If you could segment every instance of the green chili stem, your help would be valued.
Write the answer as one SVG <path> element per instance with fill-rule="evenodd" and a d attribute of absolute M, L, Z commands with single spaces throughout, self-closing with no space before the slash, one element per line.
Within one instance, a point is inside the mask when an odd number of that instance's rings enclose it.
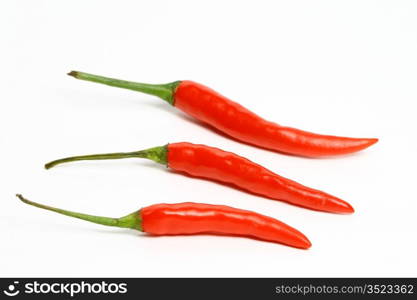
<path fill-rule="evenodd" d="M 128 81 L 105 77 L 97 75 L 81 72 L 76 71 L 72 71 L 67 74 L 78 79 L 94 82 L 116 87 L 133 90 L 152 95 L 156 96 L 166 101 L 173 106 L 174 102 L 174 93 L 176 88 L 180 83 L 180 81 L 177 81 L 166 84 L 150 84 Z"/>
<path fill-rule="evenodd" d="M 163 146 L 155 147 L 149 149 L 131 152 L 107 153 L 100 154 L 84 155 L 68 157 L 52 161 L 46 164 L 44 168 L 49 169 L 59 164 L 75 161 L 88 160 L 101 160 L 112 159 L 135 158 L 144 158 L 149 159 L 161 164 L 167 165 L 167 145 Z"/>
<path fill-rule="evenodd" d="M 29 205 L 37 207 L 43 209 L 51 211 L 64 215 L 76 218 L 90 222 L 107 226 L 111 226 L 115 227 L 136 229 L 142 231 L 142 219 L 141 221 L 140 211 L 137 211 L 126 216 L 118 218 L 112 218 L 85 214 L 66 210 L 49 206 L 34 202 L 24 198 L 22 195 L 18 194 L 16 196 L 23 202 Z"/>

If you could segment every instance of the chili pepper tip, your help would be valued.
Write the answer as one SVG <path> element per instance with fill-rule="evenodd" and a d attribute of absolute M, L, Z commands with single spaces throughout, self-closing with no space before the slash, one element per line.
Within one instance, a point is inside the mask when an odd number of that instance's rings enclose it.
<path fill-rule="evenodd" d="M 347 202 L 343 200 L 337 198 L 333 198 L 332 201 L 331 201 L 327 203 L 328 212 L 330 212 L 342 214 L 351 214 L 355 212 L 354 208 Z"/>
<path fill-rule="evenodd" d="M 310 240 L 306 237 L 304 237 L 299 245 L 299 248 L 303 249 L 307 249 L 311 248 L 312 244 Z"/>
<path fill-rule="evenodd" d="M 377 138 L 366 138 L 368 139 L 363 139 L 364 143 L 364 147 L 366 148 L 371 146 L 378 142 L 380 140 Z"/>

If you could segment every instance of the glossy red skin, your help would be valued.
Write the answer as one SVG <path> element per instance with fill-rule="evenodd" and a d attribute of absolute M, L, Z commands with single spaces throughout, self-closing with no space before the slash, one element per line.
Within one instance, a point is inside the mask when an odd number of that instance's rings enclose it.
<path fill-rule="evenodd" d="M 377 142 L 379 139 L 355 138 L 321 135 L 293 128 L 281 126 L 275 123 L 265 120 L 239 104 L 223 96 L 211 89 L 200 84 L 190 81 L 182 81 L 178 86 L 174 95 L 174 106 L 199 120 L 204 122 L 233 137 L 244 142 L 268 149 L 300 156 L 315 157 L 346 154 L 356 152 L 366 148 Z"/>
<path fill-rule="evenodd" d="M 310 188 L 278 175 L 267 169 L 243 157 L 237 155 L 233 153 L 224 151 L 220 149 L 207 146 L 188 143 L 174 143 L 168 145 L 167 161 L 170 168 L 195 176 L 232 184 L 241 188 L 260 195 L 316 210 L 337 213 L 351 213 L 355 211 L 350 204 L 336 197 L 318 190 Z"/>
<path fill-rule="evenodd" d="M 140 210 L 142 221 L 142 230 L 153 235 L 184 235 L 210 233 L 228 235 L 235 235 L 249 237 L 272 242 L 280 243 L 299 248 L 308 249 L 311 245 L 307 237 L 297 230 L 273 218 L 249 211 L 221 205 L 215 205 L 186 202 L 188 203 L 168 204 L 158 204 L 147 207 Z"/>

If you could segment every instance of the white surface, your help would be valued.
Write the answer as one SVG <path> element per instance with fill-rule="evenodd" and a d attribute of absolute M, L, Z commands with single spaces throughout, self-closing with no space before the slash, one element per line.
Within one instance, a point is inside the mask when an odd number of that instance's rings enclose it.
<path fill-rule="evenodd" d="M 416 117 L 417 107 L 417 3 L 413 1 L 258 1 L 208 1 L 204 4 L 192 1 L 2 1 L 0 5 L 1 54 L 0 125 L 1 131 L 0 276 L 416 276 L 417 197 L 415 192 L 417 159 Z M 265 117 L 279 123 L 320 133 L 362 137 L 379 137 L 380 143 L 360 153 L 333 159 L 308 159 L 282 155 L 248 146 L 225 138 L 192 121 L 182 113 L 151 96 L 76 80 L 64 74 L 72 69 L 144 82 L 161 83 L 182 79 L 191 79 L 208 85 Z M 144 160 L 133 160 L 72 163 L 46 172 L 42 165 L 49 160 L 77 154 L 136 150 L 177 141 L 187 141 L 212 145 L 246 156 L 278 173 L 312 187 L 319 188 L 349 201 L 356 209 L 356 214 L 344 216 L 315 212 L 248 194 L 216 183 L 184 177 Z M 307 251 L 248 239 L 211 236 L 150 238 L 135 232 L 87 223 L 24 205 L 14 197 L 17 192 L 33 200 L 60 207 L 98 215 L 120 216 L 152 203 L 192 201 L 228 205 L 260 212 L 277 218 L 299 229 L 311 239 L 313 247 Z"/>

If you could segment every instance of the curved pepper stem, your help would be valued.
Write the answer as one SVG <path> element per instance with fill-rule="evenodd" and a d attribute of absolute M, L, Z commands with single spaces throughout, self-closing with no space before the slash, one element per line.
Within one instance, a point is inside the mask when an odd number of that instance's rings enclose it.
<path fill-rule="evenodd" d="M 167 159 L 168 145 L 160 146 L 138 151 L 130 152 L 109 153 L 86 155 L 68 157 L 52 161 L 46 164 L 44 168 L 49 169 L 59 164 L 76 161 L 89 160 L 103 160 L 112 159 L 135 158 L 144 158 L 149 159 L 161 164 L 167 165 Z"/>
<path fill-rule="evenodd" d="M 156 96 L 168 102 L 169 104 L 174 105 L 174 93 L 177 87 L 182 81 L 176 81 L 171 83 L 163 84 L 150 84 L 128 81 L 105 77 L 87 73 L 75 71 L 72 71 L 67 74 L 78 79 L 94 82 L 116 87 L 133 90 L 152 95 Z"/>
<path fill-rule="evenodd" d="M 18 194 L 16 196 L 23 202 L 29 205 L 37 207 L 43 209 L 51 211 L 64 215 L 76 218 L 90 222 L 107 226 L 111 226 L 115 227 L 136 229 L 137 230 L 142 231 L 142 221 L 140 211 L 137 211 L 126 216 L 118 218 L 113 218 L 98 216 L 91 215 L 70 211 L 57 208 L 49 206 L 34 202 L 24 198 L 22 195 Z"/>

